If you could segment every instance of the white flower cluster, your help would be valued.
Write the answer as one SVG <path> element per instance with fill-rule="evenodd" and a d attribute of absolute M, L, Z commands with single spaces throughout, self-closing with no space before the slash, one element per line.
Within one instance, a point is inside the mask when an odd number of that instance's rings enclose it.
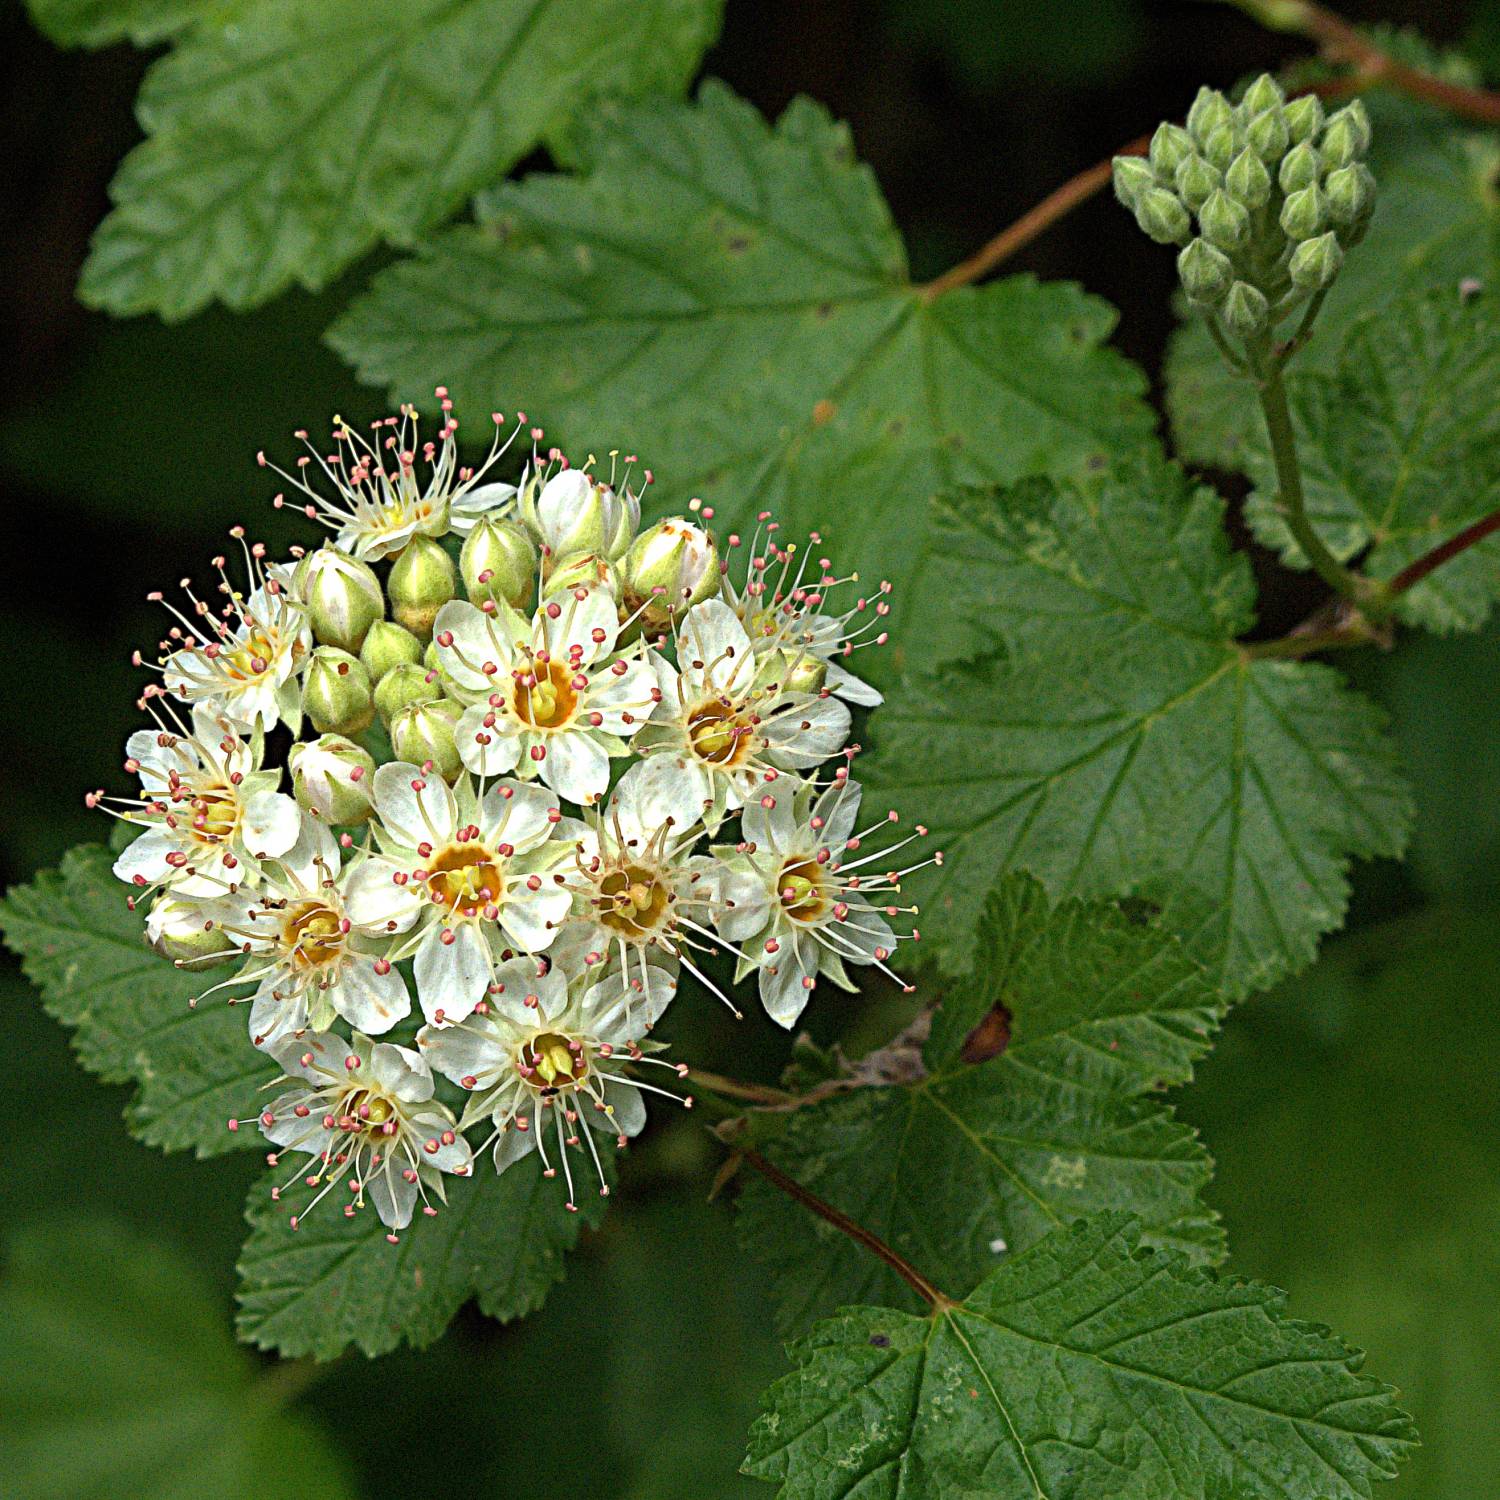
<path fill-rule="evenodd" d="M 850 705 L 881 701 L 844 663 L 859 645 L 884 641 L 885 590 L 833 606 L 850 583 L 763 517 L 749 545 L 730 535 L 725 557 L 699 519 L 672 517 L 642 531 L 630 461 L 608 482 L 535 445 L 517 486 L 485 478 L 526 425 L 524 413 L 478 469 L 460 467 L 451 401 L 440 387 L 441 431 L 424 442 L 412 408 L 362 434 L 336 419 L 330 453 L 311 446 L 289 479 L 306 514 L 334 531 L 333 543 L 275 564 L 242 539 L 250 586 L 239 589 L 216 558 L 218 599 L 187 595 L 153 664 L 160 674 L 140 700 L 155 722 L 129 737 L 126 769 L 140 779 L 138 797 L 90 796 L 141 830 L 114 865 L 146 908 L 147 939 L 182 967 L 238 966 L 215 991 L 249 1003 L 249 1038 L 284 1070 L 255 1121 L 317 1201 L 346 1182 L 349 1216 L 369 1201 L 394 1236 L 489 1148 L 499 1172 L 534 1149 L 575 1200 L 570 1152 L 585 1149 L 606 1192 L 595 1133 L 622 1146 L 645 1125 L 644 1093 L 677 1095 L 638 1076 L 648 1064 L 671 1069 L 648 1036 L 688 972 L 728 1003 L 700 967 L 702 954 L 728 948 L 776 1021 L 790 1028 L 821 977 L 850 989 L 847 964 L 885 966 L 896 945 L 902 870 L 858 825 L 861 789 L 850 773 Z"/>

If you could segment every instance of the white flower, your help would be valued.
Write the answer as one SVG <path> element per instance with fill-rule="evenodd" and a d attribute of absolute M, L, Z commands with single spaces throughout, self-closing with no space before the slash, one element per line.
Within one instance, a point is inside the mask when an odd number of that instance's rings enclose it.
<path fill-rule="evenodd" d="M 211 708 L 218 716 L 243 727 L 268 729 L 281 718 L 295 734 L 300 726 L 300 696 L 296 679 L 309 659 L 313 639 L 303 605 L 292 595 L 289 570 L 282 566 L 262 568 L 263 546 L 256 544 L 246 549 L 252 587 L 247 598 L 229 582 L 223 556 L 213 559 L 220 576 L 218 591 L 228 599 L 218 615 L 184 583 L 191 609 L 187 613 L 168 605 L 180 622 L 161 645 L 165 654 L 158 663 L 166 691 L 191 704 Z M 163 603 L 160 592 L 147 597 Z M 145 664 L 141 654 L 136 652 L 137 665 Z"/>
<path fill-rule="evenodd" d="M 568 1209 L 576 1208 L 568 1150 L 586 1143 L 604 1194 L 604 1172 L 589 1130 L 577 1130 L 578 1119 L 622 1144 L 645 1126 L 646 1112 L 642 1091 L 668 1093 L 624 1076 L 625 1065 L 649 1061 L 640 1042 L 673 998 L 677 981 L 663 969 L 646 967 L 627 998 L 615 984 L 593 982 L 587 974 L 572 981 L 558 965 L 541 974 L 534 960 L 519 959 L 496 971 L 496 991 L 483 1012 L 453 1026 L 422 1028 L 417 1045 L 434 1068 L 472 1093 L 463 1115 L 463 1127 L 483 1117 L 493 1121 L 494 1163 L 499 1173 L 534 1149 L 542 1154 L 545 1176 L 554 1177 L 560 1160 L 568 1186 Z M 555 1134 L 556 1162 L 546 1138 Z"/>
<path fill-rule="evenodd" d="M 697 779 L 706 809 L 704 819 L 710 830 L 781 772 L 812 768 L 837 752 L 846 741 L 850 726 L 849 709 L 824 693 L 797 693 L 757 680 L 759 665 L 741 621 L 722 600 L 712 599 L 694 606 L 683 618 L 676 637 L 677 668 L 654 653 L 651 659 L 662 697 L 636 746 L 644 755 L 667 755 Z"/>
<path fill-rule="evenodd" d="M 219 929 L 234 938 L 251 960 L 231 984 L 257 983 L 248 1028 L 256 1046 L 266 1046 L 307 1030 L 324 1032 L 338 1016 L 366 1035 L 381 1035 L 410 1013 L 411 1002 L 404 979 L 386 956 L 390 935 L 389 922 L 361 923 L 348 913 L 340 883 L 341 859 L 334 836 L 314 818 L 304 813 L 301 835 L 291 851 L 264 866 L 262 888 L 224 900 L 208 910 Z M 413 910 L 405 920 L 408 927 L 418 916 Z"/>
<path fill-rule="evenodd" d="M 368 931 L 406 934 L 387 956 L 392 962 L 413 955 L 418 999 L 426 1019 L 435 1023 L 460 1021 L 484 998 L 495 964 L 515 951 L 538 952 L 550 945 L 572 899 L 552 867 L 566 855 L 566 846 L 548 841 L 561 815 L 554 799 L 540 788 L 516 782 L 494 782 L 479 796 L 466 774 L 452 788 L 409 763 L 392 762 L 378 768 L 374 780 L 378 852 L 371 855 L 347 878 L 344 906 L 352 920 Z"/>
<path fill-rule="evenodd" d="M 261 861 L 285 853 L 297 840 L 302 817 L 293 798 L 277 791 L 281 770 L 260 770 L 264 746 L 259 733 L 245 740 L 236 727 L 218 720 L 202 707 L 193 713 L 191 731 L 166 726 L 133 732 L 128 741 L 126 768 L 140 776 L 142 796 L 136 801 L 122 799 L 125 820 L 147 829 L 122 852 L 113 867 L 117 877 L 139 888 L 169 887 L 180 896 L 219 898 L 259 881 Z M 97 793 L 89 799 L 92 805 L 103 805 Z"/>
<path fill-rule="evenodd" d="M 628 754 L 629 743 L 655 707 L 656 682 L 650 666 L 639 657 L 611 659 L 618 632 L 617 607 L 607 591 L 577 588 L 544 603 L 529 622 L 500 601 L 482 609 L 461 600 L 448 603 L 437 615 L 434 638 L 441 670 L 458 692 L 474 702 L 457 724 L 455 738 L 463 765 L 483 777 L 511 772 L 528 779 L 538 776 L 561 796 L 582 806 L 593 802 L 608 789 L 610 758 Z"/>
<path fill-rule="evenodd" d="M 801 660 L 818 663 L 829 691 L 848 702 L 871 708 L 884 702 L 881 694 L 841 665 L 857 649 L 887 642 L 884 622 L 890 610 L 885 598 L 892 586 L 882 580 L 873 599 L 864 595 L 836 610 L 830 597 L 845 585 L 859 582 L 857 573 L 841 578 L 832 575 L 828 558 L 816 559 L 793 543 L 782 547 L 776 543 L 777 524 L 764 517 L 750 546 L 743 587 L 737 588 L 726 569 L 720 586 L 723 599 L 743 623 L 758 656 L 781 655 L 795 677 Z M 730 538 L 731 547 L 739 546 L 739 537 Z M 813 544 L 822 541 L 814 532 Z"/>
<path fill-rule="evenodd" d="M 844 964 L 874 964 L 896 979 L 886 964 L 899 940 L 887 919 L 916 909 L 889 903 L 905 875 L 933 860 L 899 870 L 881 862 L 924 830 L 872 853 L 862 853 L 865 837 L 854 829 L 861 796 L 860 785 L 841 776 L 821 790 L 810 784 L 749 804 L 742 818 L 742 843 L 716 852 L 724 861 L 735 899 L 725 903 L 717 925 L 725 938 L 742 944 L 737 979 L 758 968 L 761 1001 L 772 1018 L 788 1029 L 796 1022 L 820 974 L 846 989 L 853 989 Z M 893 816 L 873 826 L 895 821 Z"/>
<path fill-rule="evenodd" d="M 597 967 L 601 978 L 606 964 L 617 988 L 627 989 L 649 963 L 675 970 L 679 962 L 734 1010 L 716 984 L 694 964 L 687 950 L 719 951 L 712 929 L 720 902 L 716 861 L 692 853 L 701 831 L 702 793 L 696 778 L 665 755 L 635 763 L 619 781 L 603 811 L 586 821 L 564 820 L 557 836 L 573 845 L 573 867 L 566 873 L 575 908 L 551 952 L 555 962 Z"/>
<path fill-rule="evenodd" d="M 485 515 L 513 504 L 517 491 L 511 484 L 479 482 L 521 430 L 522 419 L 502 442 L 499 431 L 502 417 L 493 413 L 496 435 L 486 459 L 476 470 L 459 466 L 456 437 L 458 426 L 446 388 L 436 388 L 443 415 L 437 441 L 421 440 L 419 415 L 412 405 L 373 423 L 369 439 L 358 433 L 340 418 L 334 417 L 333 452 L 325 455 L 311 444 L 305 431 L 297 432 L 310 455 L 297 461 L 297 474 L 289 474 L 258 454 L 260 465 L 274 470 L 309 498 L 300 507 L 307 516 L 334 531 L 336 547 L 366 562 L 396 555 L 416 535 L 439 537 L 451 531 L 466 534 Z M 335 491 L 331 500 L 308 484 L 304 476 L 314 462 Z"/>
<path fill-rule="evenodd" d="M 293 1230 L 323 1197 L 347 1180 L 357 1195 L 343 1210 L 349 1216 L 370 1202 L 392 1233 L 409 1225 L 420 1196 L 428 1216 L 437 1213 L 428 1200 L 429 1191 L 446 1202 L 441 1173 L 469 1176 L 473 1157 L 449 1110 L 434 1099 L 434 1080 L 426 1061 L 415 1051 L 355 1034 L 348 1043 L 334 1034 L 310 1033 L 300 1038 L 285 1038 L 271 1049 L 285 1072 L 286 1089 L 257 1118 L 262 1131 L 278 1150 L 271 1160 L 288 1150 L 318 1158 L 317 1168 L 305 1178 L 306 1186 L 321 1189 L 291 1222 Z M 291 1183 L 272 1191 L 277 1200 Z"/>
<path fill-rule="evenodd" d="M 640 502 L 627 486 L 619 491 L 581 469 L 565 468 L 549 477 L 534 469 L 523 477 L 518 504 L 520 515 L 548 557 L 556 560 L 577 554 L 590 554 L 609 559 L 620 557 L 629 546 L 639 524 Z"/>

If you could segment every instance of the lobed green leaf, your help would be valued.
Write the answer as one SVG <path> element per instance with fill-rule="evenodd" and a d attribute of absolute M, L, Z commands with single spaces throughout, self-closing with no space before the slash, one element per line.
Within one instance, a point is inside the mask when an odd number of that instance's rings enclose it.
<path fill-rule="evenodd" d="M 1361 1357 L 1327 1331 L 1286 1317 L 1282 1293 L 1254 1283 L 1216 1278 L 1174 1253 L 1142 1250 L 1129 1218 L 1103 1214 L 1049 1237 L 991 1274 L 965 1301 L 938 1306 L 926 1318 L 878 1307 L 850 1307 L 791 1348 L 797 1368 L 770 1388 L 750 1436 L 745 1472 L 778 1483 L 780 1500 L 844 1500 L 848 1497 L 921 1495 L 926 1500 L 1085 1500 L 1104 1495 L 1130 1500 L 1347 1500 L 1370 1496 L 1372 1482 L 1390 1478 L 1415 1444 L 1415 1430 L 1388 1387 L 1356 1372 Z"/>

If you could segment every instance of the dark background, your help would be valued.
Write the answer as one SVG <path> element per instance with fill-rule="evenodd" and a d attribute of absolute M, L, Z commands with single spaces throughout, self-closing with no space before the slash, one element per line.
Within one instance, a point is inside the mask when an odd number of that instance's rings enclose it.
<path fill-rule="evenodd" d="M 246 317 L 214 310 L 179 326 L 114 322 L 78 307 L 72 289 L 117 160 L 138 137 L 131 104 L 147 58 L 122 46 L 95 55 L 57 52 L 6 4 L 0 137 L 0 486 L 7 523 L 0 552 L 0 884 L 23 878 L 104 828 L 81 806 L 84 789 L 113 779 L 139 683 L 127 655 L 160 632 L 143 595 L 200 566 L 237 520 L 274 544 L 287 538 L 253 458 L 257 448 L 338 409 L 353 419 L 378 405 L 318 343 L 321 331 L 377 262 L 366 262 L 320 297 L 292 294 Z M 1411 641 L 1395 656 L 1342 663 L 1387 705 L 1416 772 L 1424 819 L 1412 865 L 1360 871 L 1352 927 L 1323 970 L 1240 1012 L 1185 1105 L 1223 1162 L 1215 1198 L 1228 1216 L 1236 1269 L 1293 1283 L 1294 1304 L 1376 1348 L 1378 1373 L 1409 1387 L 1432 1450 L 1391 1493 L 1406 1497 L 1500 1493 L 1493 1456 L 1494 1314 L 1464 1311 L 1500 1240 L 1488 1184 L 1499 1134 L 1492 1107 L 1448 1092 L 1445 1057 L 1477 996 L 1494 990 L 1490 924 L 1500 842 L 1491 700 L 1500 654 L 1493 632 L 1459 642 Z M 605 1231 L 581 1254 L 547 1310 L 514 1332 L 467 1314 L 435 1352 L 345 1364 L 307 1399 L 337 1425 L 353 1471 L 368 1492 L 671 1498 L 770 1493 L 732 1475 L 756 1391 L 781 1367 L 753 1264 L 737 1252 L 725 1213 L 702 1202 L 716 1155 L 699 1130 L 674 1122 L 638 1153 Z M 704 66 L 771 114 L 805 91 L 848 120 L 907 237 L 915 276 L 926 279 L 962 258 L 1067 177 L 1186 108 L 1200 82 L 1223 85 L 1306 51 L 1220 5 L 1101 0 L 728 0 L 725 33 Z M 129 1142 L 118 1120 L 124 1093 L 86 1081 L 6 960 L 0 991 L 18 1047 L 0 1117 L 9 1223 L 74 1207 L 109 1211 L 185 1247 L 227 1302 L 252 1158 L 202 1164 L 156 1156 Z M 1005 269 L 1079 280 L 1121 308 L 1118 344 L 1156 377 L 1170 323 L 1173 258 L 1144 239 L 1105 193 L 1050 230 Z M 460 1403 L 441 1442 L 417 1455 L 400 1425 L 373 1419 L 385 1402 L 447 1401 L 454 1388 L 503 1390 L 520 1369 L 567 1367 L 564 1386 L 543 1379 L 528 1402 Z M 1440 0 L 1345 4 L 1351 18 L 1417 24 L 1436 42 L 1462 40 L 1476 20 L 1473 5 Z M 1279 633 L 1316 602 L 1316 590 L 1260 560 L 1263 625 Z M 782 1042 L 764 1025 L 736 1034 L 733 1053 L 703 1059 L 739 1073 L 773 1077 Z M 1474 1228 L 1431 1277 L 1419 1235 L 1449 1221 Z M 830 1035 L 850 1019 L 833 1007 L 817 1023 Z M 1472 1343 L 1448 1364 L 1435 1339 Z M 1425 1086 L 1402 1075 L 1420 1057 Z M 1340 1102 L 1305 1114 L 1307 1098 Z"/>

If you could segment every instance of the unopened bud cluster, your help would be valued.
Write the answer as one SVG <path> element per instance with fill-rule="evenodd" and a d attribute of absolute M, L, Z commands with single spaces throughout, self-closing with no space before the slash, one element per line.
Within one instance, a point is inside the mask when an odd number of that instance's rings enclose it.
<path fill-rule="evenodd" d="M 727 948 L 775 1021 L 790 1028 L 821 978 L 851 989 L 849 965 L 887 965 L 916 908 L 896 904 L 907 869 L 871 836 L 895 815 L 862 826 L 849 705 L 876 706 L 881 697 L 844 665 L 859 647 L 885 641 L 886 585 L 860 596 L 812 542 L 785 542 L 767 513 L 751 538 L 715 539 L 702 505 L 643 528 L 632 464 L 574 467 L 521 418 L 476 470 L 460 465 L 452 404 L 440 388 L 441 429 L 426 440 L 410 407 L 359 434 L 343 422 L 285 477 L 295 489 L 276 498 L 334 533 L 329 543 L 276 562 L 237 531 L 249 584 L 216 558 L 216 593 L 189 593 L 148 665 L 159 674 L 140 699 L 151 720 L 126 745 L 135 797 L 89 796 L 140 830 L 114 866 L 144 911 L 147 941 L 180 968 L 231 971 L 203 991 L 249 1007 L 249 1040 L 283 1069 L 268 1103 L 230 1129 L 255 1124 L 295 1169 L 280 1192 L 347 1184 L 346 1215 L 372 1203 L 393 1237 L 489 1151 L 496 1171 L 535 1151 L 573 1203 L 575 1158 L 606 1182 L 596 1138 L 622 1145 L 645 1125 L 645 1099 L 687 1072 L 648 1037 L 687 971 L 734 1009 L 700 969 L 701 956 Z M 522 431 L 534 446 L 516 485 L 485 477 Z"/>
<path fill-rule="evenodd" d="M 1364 236 L 1375 202 L 1375 181 L 1364 163 L 1371 135 L 1367 113 L 1358 99 L 1328 115 L 1315 94 L 1288 100 L 1269 74 L 1252 83 L 1237 105 L 1212 89 L 1201 89 L 1183 125 L 1163 123 L 1153 135 L 1147 157 L 1118 156 L 1113 163 L 1115 192 L 1146 233 L 1161 244 L 1179 244 L 1178 275 L 1188 298 L 1242 338 L 1254 339 L 1294 306 L 1333 284 L 1347 250 Z"/>

